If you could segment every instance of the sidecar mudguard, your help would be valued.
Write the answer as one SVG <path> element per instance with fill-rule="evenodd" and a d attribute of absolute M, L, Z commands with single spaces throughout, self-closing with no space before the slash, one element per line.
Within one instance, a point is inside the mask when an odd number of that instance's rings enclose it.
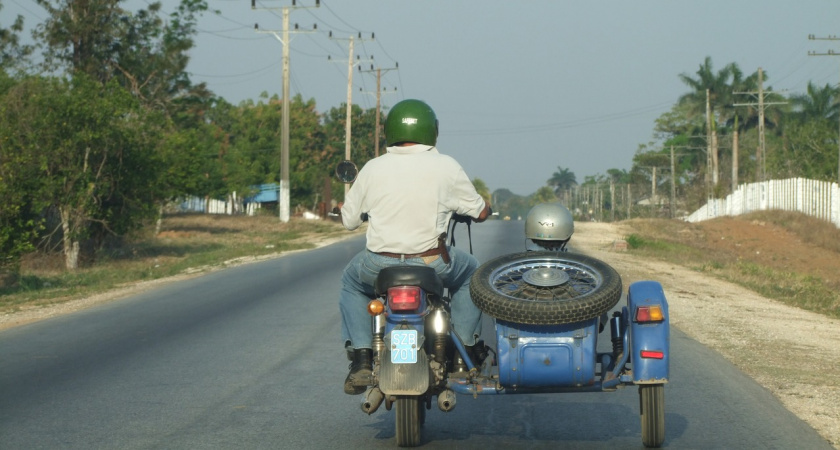
<path fill-rule="evenodd" d="M 391 362 L 391 357 L 390 352 L 387 348 L 381 357 L 379 379 L 379 388 L 386 395 L 420 395 L 425 393 L 429 388 L 429 382 L 430 378 L 428 357 L 423 349 L 419 349 L 417 356 L 417 362 L 410 364 L 396 364 Z"/>
<path fill-rule="evenodd" d="M 628 293 L 631 351 L 631 359 L 634 384 L 660 384 L 668 381 L 669 373 L 669 360 L 670 332 L 668 306 L 661 284 L 654 281 L 640 281 L 630 285 Z M 638 312 L 640 308 L 657 306 L 661 309 L 662 320 L 644 322 L 638 321 Z"/>

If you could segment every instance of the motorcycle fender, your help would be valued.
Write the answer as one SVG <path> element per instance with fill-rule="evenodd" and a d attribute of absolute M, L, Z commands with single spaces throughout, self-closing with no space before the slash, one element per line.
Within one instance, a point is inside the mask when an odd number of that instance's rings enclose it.
<path fill-rule="evenodd" d="M 633 371 L 633 380 L 635 384 L 660 384 L 668 381 L 669 373 L 669 361 L 670 331 L 668 305 L 661 284 L 654 281 L 640 281 L 630 285 L 628 295 L 631 349 L 632 349 L 631 359 Z M 661 305 L 664 321 L 652 323 L 638 323 L 635 319 L 636 310 L 642 306 L 654 306 Z"/>
<path fill-rule="evenodd" d="M 410 364 L 396 364 L 391 362 L 390 351 L 386 350 L 381 360 L 379 379 L 379 388 L 386 395 L 417 395 L 424 394 L 429 388 L 429 379 L 430 379 L 428 358 L 424 350 L 420 349 L 417 356 L 417 362 Z"/>

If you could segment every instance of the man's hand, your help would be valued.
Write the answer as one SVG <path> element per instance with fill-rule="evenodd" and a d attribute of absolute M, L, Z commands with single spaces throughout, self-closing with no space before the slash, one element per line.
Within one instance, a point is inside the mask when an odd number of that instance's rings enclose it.
<path fill-rule="evenodd" d="M 479 215 L 479 217 L 474 221 L 478 223 L 483 222 L 491 215 L 492 211 L 490 203 L 485 201 L 485 206 L 484 208 Z"/>

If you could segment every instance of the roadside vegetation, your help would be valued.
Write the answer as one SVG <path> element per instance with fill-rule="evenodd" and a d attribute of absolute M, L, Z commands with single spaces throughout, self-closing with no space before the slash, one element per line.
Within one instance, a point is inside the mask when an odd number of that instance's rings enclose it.
<path fill-rule="evenodd" d="M 144 281 L 205 272 L 247 261 L 295 250 L 314 248 L 320 242 L 348 234 L 340 223 L 324 220 L 308 220 L 293 218 L 287 223 L 281 223 L 277 217 L 265 215 L 251 217 L 195 214 L 182 214 L 165 216 L 160 232 L 155 236 L 153 224 L 125 238 L 111 241 L 97 253 L 95 261 L 76 271 L 66 271 L 61 254 L 30 253 L 22 260 L 19 279 L 8 286 L 0 288 L 0 315 L 25 309 L 47 306 L 89 296 Z"/>
<path fill-rule="evenodd" d="M 734 218 L 695 223 L 663 219 L 636 219 L 624 222 L 633 230 L 626 238 L 630 251 L 694 269 L 743 286 L 764 296 L 790 305 L 840 319 L 840 230 L 831 223 L 796 213 L 777 211 L 764 211 Z"/>
<path fill-rule="evenodd" d="M 24 17 L 0 27 L 0 243 L 0 308 L 7 310 L 80 296 L 139 280 L 164 277 L 243 256 L 255 256 L 308 245 L 299 239 L 310 233 L 332 233 L 327 222 L 276 224 L 275 218 L 204 217 L 210 224 L 165 228 L 188 217 L 165 217 L 161 234 L 145 225 L 157 220 L 165 205 L 187 196 L 218 200 L 250 197 L 262 185 L 280 183 L 283 100 L 266 91 L 258 99 L 232 104 L 203 85 L 193 83 L 186 69 L 202 15 L 213 13 L 209 0 L 179 0 L 176 11 L 167 15 L 159 2 L 147 2 L 134 12 L 124 0 L 69 1 L 35 0 L 47 13 L 40 23 L 32 24 L 32 41 L 24 39 Z M 538 202 L 563 202 L 579 220 L 622 221 L 642 217 L 676 217 L 695 210 L 711 197 L 722 198 L 742 183 L 798 177 L 831 182 L 838 178 L 837 123 L 840 116 L 840 90 L 833 85 L 808 83 L 807 92 L 789 95 L 771 90 L 769 73 L 744 71 L 735 61 L 717 68 L 708 56 L 693 71 L 676 75 L 687 89 L 652 125 L 652 142 L 628 144 L 628 152 L 637 145 L 631 169 L 614 169 L 579 180 L 570 168 L 559 167 L 534 194 L 518 195 L 502 186 L 489 187 L 478 177 L 473 182 L 502 218 L 520 219 Z M 297 210 L 319 210 L 343 199 L 343 186 L 331 176 L 349 139 L 358 167 L 376 156 L 373 149 L 385 142 L 376 125 L 382 111 L 351 104 L 352 133 L 346 137 L 346 105 L 321 105 L 297 95 L 289 99 L 289 131 L 290 206 Z M 635 251 L 681 260 L 689 265 L 746 284 L 768 295 L 801 303 L 805 308 L 837 314 L 837 277 L 800 264 L 783 266 L 766 259 L 757 260 L 699 240 L 684 239 L 702 226 L 667 220 L 629 221 L 639 229 L 628 238 Z M 825 233 L 823 248 L 837 248 L 838 236 L 800 218 L 780 219 L 774 214 L 762 220 L 808 239 Z M 761 125 L 755 108 L 743 105 L 744 93 L 761 91 L 773 105 Z M 261 231 L 234 224 L 275 222 Z"/>

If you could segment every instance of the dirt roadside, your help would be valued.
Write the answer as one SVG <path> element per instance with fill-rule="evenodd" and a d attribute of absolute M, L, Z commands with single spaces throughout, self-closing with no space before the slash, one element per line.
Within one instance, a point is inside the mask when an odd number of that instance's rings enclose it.
<path fill-rule="evenodd" d="M 623 250 L 621 240 L 631 232 L 620 224 L 581 222 L 575 224 L 574 247 L 582 252 L 607 262 L 620 273 L 625 287 L 637 280 L 655 280 L 662 284 L 669 303 L 671 324 L 694 339 L 717 351 L 781 400 L 788 409 L 813 427 L 836 448 L 840 449 L 840 383 L 831 376 L 840 366 L 840 353 L 836 349 L 840 336 L 840 321 L 779 303 L 741 287 L 680 266 L 637 257 Z"/>

